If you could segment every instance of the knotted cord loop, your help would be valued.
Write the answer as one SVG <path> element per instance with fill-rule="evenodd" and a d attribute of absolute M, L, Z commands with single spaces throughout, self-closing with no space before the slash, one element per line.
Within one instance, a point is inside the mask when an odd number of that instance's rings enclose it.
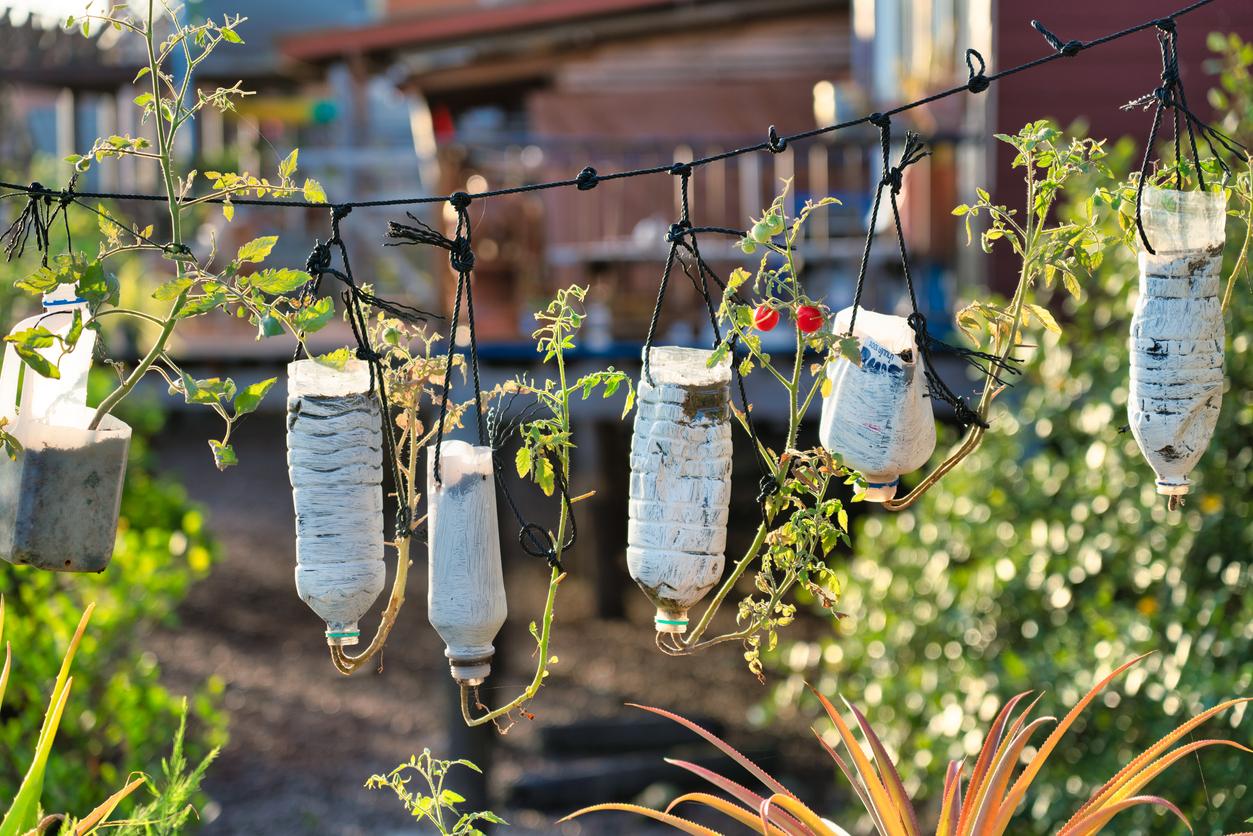
<path fill-rule="evenodd" d="M 1144 227 L 1142 213 L 1143 192 L 1149 177 L 1150 162 L 1165 108 L 1172 111 L 1177 190 L 1184 188 L 1180 123 L 1182 117 L 1195 170 L 1199 189 L 1203 191 L 1207 188 L 1199 154 L 1197 135 L 1204 141 L 1213 159 L 1225 175 L 1231 176 L 1231 169 L 1223 158 L 1223 151 L 1232 154 L 1247 162 L 1249 158 L 1248 150 L 1240 143 L 1216 128 L 1204 122 L 1190 110 L 1179 68 L 1177 24 L 1172 16 L 1152 22 L 1157 29 L 1161 62 L 1161 84 L 1149 93 L 1123 105 L 1124 110 L 1153 107 L 1153 116 L 1136 187 L 1135 210 L 1136 227 L 1146 252 L 1155 254 Z"/>
<path fill-rule="evenodd" d="M 354 279 L 347 247 L 341 232 L 341 223 L 352 211 L 352 205 L 340 204 L 331 207 L 331 232 L 326 244 L 318 240 L 306 261 L 306 268 L 313 278 L 299 297 L 306 303 L 316 296 L 324 276 L 332 276 L 344 285 L 342 298 L 346 308 L 347 318 L 356 343 L 355 356 L 368 364 L 370 371 L 370 391 L 378 402 L 386 451 L 384 457 L 389 463 L 397 499 L 395 530 L 397 539 L 412 536 L 409 524 L 409 499 L 404 478 L 399 469 L 397 444 L 394 423 L 391 419 L 384 364 L 385 356 L 374 349 L 370 342 L 368 320 L 364 306 L 369 305 L 391 312 L 396 309 L 417 310 L 381 299 L 362 289 Z M 338 250 L 342 271 L 333 267 L 332 246 Z M 304 345 L 302 339 L 293 358 L 298 360 Z"/>
<path fill-rule="evenodd" d="M 67 251 L 73 253 L 73 247 L 68 218 L 68 206 L 75 201 L 74 191 L 78 176 L 74 174 L 65 189 L 59 192 L 49 190 L 37 181 L 33 181 L 25 190 L 27 201 L 22 210 L 6 230 L 0 236 L 7 261 L 22 257 L 31 234 L 34 234 L 36 251 L 40 253 L 42 266 L 47 267 L 51 244 L 50 237 L 51 230 L 59 214 L 64 221 Z M 55 209 L 53 202 L 54 196 L 56 200 Z"/>
<path fill-rule="evenodd" d="M 1062 55 L 1068 57 L 1073 57 L 1086 47 L 1083 42 L 1078 40 L 1072 40 L 1064 42 L 1056 35 L 1048 30 L 1040 20 L 1031 20 L 1031 26 L 1042 35 L 1052 48 Z"/>
<path fill-rule="evenodd" d="M 968 69 L 968 80 L 966 86 L 970 93 L 978 94 L 987 90 L 991 83 L 986 74 L 986 61 L 976 49 L 970 48 L 965 51 L 965 58 Z M 977 60 L 979 67 L 976 71 L 972 58 Z"/>
<path fill-rule="evenodd" d="M 875 114 L 871 121 L 879 127 L 883 174 L 875 192 L 863 254 L 856 284 L 848 334 L 852 337 L 865 283 L 870 251 L 874 239 L 883 193 L 887 191 L 892 212 L 901 262 L 911 307 L 907 322 L 915 335 L 930 396 L 951 404 L 956 419 L 961 426 L 977 425 L 986 428 L 987 424 L 973 409 L 944 382 L 936 370 L 932 355 L 936 351 L 946 351 L 962 357 L 985 374 L 1002 383 L 997 370 L 1019 373 L 1017 369 L 993 355 L 945 344 L 932 337 L 927 330 L 926 319 L 919 309 L 908 253 L 903 233 L 898 201 L 905 169 L 930 155 L 919 136 L 913 132 L 907 132 L 899 162 L 893 167 L 890 162 L 890 118 L 882 114 Z"/>
<path fill-rule="evenodd" d="M 599 182 L 599 177 L 595 167 L 587 166 L 580 171 L 575 180 L 578 191 L 588 191 L 595 188 Z"/>
<path fill-rule="evenodd" d="M 770 152 L 777 154 L 784 152 L 788 146 L 788 140 L 780 137 L 774 125 L 770 125 L 768 130 L 767 147 Z"/>

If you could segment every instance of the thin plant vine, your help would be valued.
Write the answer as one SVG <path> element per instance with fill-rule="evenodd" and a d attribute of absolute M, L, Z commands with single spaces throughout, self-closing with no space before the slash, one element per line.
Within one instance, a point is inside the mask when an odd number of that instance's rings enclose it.
<path fill-rule="evenodd" d="M 522 375 L 487 394 L 492 401 L 502 403 L 517 396 L 533 398 L 534 408 L 525 414 L 541 414 L 518 424 L 521 445 L 514 461 L 517 474 L 534 482 L 548 496 L 565 495 L 571 478 L 572 429 L 571 404 L 576 395 L 586 400 L 599 390 L 603 398 L 611 398 L 620 390 L 625 390 L 624 417 L 634 405 L 634 388 L 628 375 L 611 367 L 582 376 L 576 380 L 569 380 L 567 353 L 576 348 L 575 338 L 586 319 L 582 307 L 588 288 L 576 285 L 558 291 L 552 301 L 534 316 L 539 326 L 532 335 L 543 362 L 554 373 L 541 382 Z M 530 682 L 515 698 L 493 709 L 483 705 L 476 689 L 461 685 L 461 708 L 464 721 L 471 727 L 493 722 L 503 734 L 511 725 L 514 711 L 526 717 L 525 706 L 536 696 L 559 657 L 550 653 L 558 590 L 567 573 L 562 568 L 572 524 L 571 505 L 591 494 L 560 502 L 556 528 L 548 532 L 551 548 L 548 586 L 541 618 L 530 623 L 529 631 L 536 644 L 536 670 Z"/>

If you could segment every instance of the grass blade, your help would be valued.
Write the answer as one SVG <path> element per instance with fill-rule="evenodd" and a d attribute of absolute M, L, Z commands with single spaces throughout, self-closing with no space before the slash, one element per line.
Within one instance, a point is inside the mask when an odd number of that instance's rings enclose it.
<path fill-rule="evenodd" d="M 145 776 L 132 781 L 123 788 L 112 795 L 79 822 L 75 831 L 75 836 L 87 836 L 95 831 L 113 812 L 119 804 L 141 786 L 148 782 Z"/>

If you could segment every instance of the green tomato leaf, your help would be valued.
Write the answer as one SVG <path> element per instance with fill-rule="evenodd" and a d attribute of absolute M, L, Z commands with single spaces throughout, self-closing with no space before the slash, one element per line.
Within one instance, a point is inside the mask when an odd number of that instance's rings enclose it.
<path fill-rule="evenodd" d="M 267 269 L 259 272 L 247 278 L 247 283 L 258 290 L 271 295 L 278 295 L 298 290 L 313 279 L 307 272 L 286 268 L 280 269 Z"/>
<path fill-rule="evenodd" d="M 187 303 L 178 313 L 180 320 L 204 314 L 217 308 L 226 303 L 227 299 L 225 294 L 220 292 L 213 292 L 189 299 Z"/>
<path fill-rule="evenodd" d="M 236 260 L 242 263 L 260 263 L 268 256 L 278 240 L 278 236 L 265 236 L 253 240 L 241 246 L 237 253 Z"/>
<path fill-rule="evenodd" d="M 303 188 L 303 195 L 305 200 L 315 203 L 326 203 L 328 199 L 326 193 L 320 183 L 313 179 L 306 179 Z"/>
<path fill-rule="evenodd" d="M 224 471 L 228 468 L 238 463 L 238 458 L 232 446 L 216 440 L 210 440 L 209 442 L 213 455 L 215 464 L 220 471 Z"/>
<path fill-rule="evenodd" d="M 158 287 L 152 294 L 153 299 L 164 301 L 175 299 L 181 293 L 192 286 L 194 282 L 189 278 L 184 277 L 174 279 L 166 282 Z"/>
<path fill-rule="evenodd" d="M 292 176 L 296 170 L 299 151 L 299 149 L 293 149 L 289 155 L 280 162 L 278 171 L 281 179 L 286 180 Z"/>
<path fill-rule="evenodd" d="M 270 378 L 246 387 L 237 394 L 234 400 L 235 418 L 254 412 L 275 382 L 277 378 Z"/>
<path fill-rule="evenodd" d="M 525 446 L 521 446 L 517 452 L 515 459 L 515 464 L 517 472 L 520 478 L 526 478 L 531 471 L 532 457 L 530 449 Z"/>
<path fill-rule="evenodd" d="M 334 303 L 332 297 L 326 296 L 318 299 L 314 302 L 297 310 L 293 317 L 294 323 L 298 330 L 307 333 L 312 333 L 324 327 L 334 317 Z"/>

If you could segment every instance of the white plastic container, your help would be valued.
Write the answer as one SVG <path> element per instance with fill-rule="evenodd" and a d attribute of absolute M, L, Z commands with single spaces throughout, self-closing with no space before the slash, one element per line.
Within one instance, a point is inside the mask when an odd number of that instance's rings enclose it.
<path fill-rule="evenodd" d="M 130 426 L 111 416 L 105 416 L 97 430 L 88 430 L 95 412 L 86 406 L 87 386 L 97 333 L 84 328 L 73 350 L 63 356 L 59 342 L 39 352 L 58 367 L 60 378 L 47 378 L 26 367 L 11 344 L 6 347 L 0 377 L 0 413 L 9 419 L 8 431 L 24 446 L 14 462 L 0 456 L 0 556 L 13 563 L 66 572 L 103 572 L 112 557 L 131 432 Z M 64 337 L 72 328 L 76 311 L 85 325 L 90 313 L 86 301 L 77 297 L 73 285 L 62 285 L 43 297 L 43 313 L 16 324 L 14 333 L 39 326 Z"/>
<path fill-rule="evenodd" d="M 631 576 L 657 608 L 654 625 L 659 633 L 686 633 L 689 609 L 702 599 L 722 577 L 731 486 L 732 448 L 730 417 L 730 358 L 710 369 L 708 362 L 713 352 L 690 348 L 660 347 L 651 349 L 650 364 L 653 383 L 640 379 L 632 444 L 627 559 Z"/>
<path fill-rule="evenodd" d="M 1177 498 L 1190 492 L 1189 474 L 1212 439 L 1220 409 L 1224 382 L 1224 324 L 1220 303 L 1222 251 L 1225 240 L 1226 200 L 1224 192 L 1186 192 L 1145 187 L 1142 212 L 1145 231 L 1157 254 L 1140 251 L 1139 296 L 1131 324 L 1129 417 L 1131 429 L 1142 452 L 1156 474 L 1157 493 Z"/>
<path fill-rule="evenodd" d="M 331 646 L 357 645 L 360 633 L 358 621 L 374 603 L 385 585 L 383 522 L 381 414 L 371 390 L 369 365 L 353 359 L 341 369 L 312 360 L 299 360 L 288 365 L 287 434 L 289 476 L 293 488 L 297 541 L 296 585 L 299 596 L 327 623 L 326 638 Z"/>
<path fill-rule="evenodd" d="M 905 318 L 859 309 L 854 334 L 861 342 L 861 366 L 839 358 L 826 367 L 832 390 L 823 400 L 819 433 L 822 447 L 839 456 L 845 465 L 862 473 L 869 485 L 865 500 L 882 503 L 895 497 L 901 475 L 924 466 L 937 445 L 934 418 L 914 333 Z M 832 323 L 835 333 L 846 333 L 852 314 L 852 307 L 839 312 Z"/>
<path fill-rule="evenodd" d="M 461 685 L 480 685 L 490 673 L 494 640 L 506 620 L 507 608 L 500 548 L 492 454 L 491 448 L 454 440 L 440 444 L 441 482 L 435 480 L 435 450 L 429 450 L 427 483 L 429 546 L 428 583 L 428 619 L 445 643 L 453 678 Z"/>

